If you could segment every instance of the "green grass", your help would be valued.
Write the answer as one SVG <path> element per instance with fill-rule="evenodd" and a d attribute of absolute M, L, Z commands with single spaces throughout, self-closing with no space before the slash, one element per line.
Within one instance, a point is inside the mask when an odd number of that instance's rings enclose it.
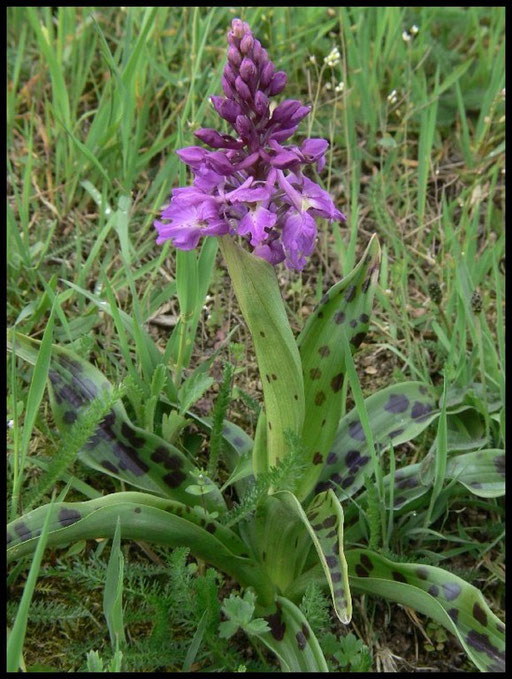
<path fill-rule="evenodd" d="M 50 342 L 69 343 L 82 357 L 90 356 L 114 385 L 130 377 L 129 408 L 151 425 L 162 415 L 149 402 L 157 389 L 155 367 L 167 365 L 176 383 L 162 386 L 167 399 L 175 403 L 178 386 L 240 319 L 212 238 L 196 252 L 184 253 L 156 245 L 152 223 L 173 187 L 186 183 L 186 171 L 173 150 L 194 143 L 193 129 L 219 125 L 207 97 L 219 93 L 227 27 L 235 15 L 229 8 L 8 8 L 8 89 L 7 324 L 44 342 L 33 371 L 12 353 L 9 360 L 8 498 L 11 517 L 21 514 L 43 471 L 60 451 L 44 390 Z M 298 132 L 330 139 L 329 163 L 320 177 L 347 216 L 347 226 L 322 224 L 316 255 L 300 275 L 280 268 L 279 276 L 295 331 L 328 286 L 350 270 L 373 232 L 378 232 L 384 254 L 372 327 L 350 373 L 350 391 L 356 404 L 378 387 L 411 378 L 462 389 L 479 382 L 488 388 L 472 398 L 474 410 L 481 416 L 490 447 L 502 448 L 504 439 L 504 38 L 505 13 L 503 7 L 389 8 L 264 7 L 239 9 L 278 66 L 288 72 L 286 96 L 314 103 L 313 112 Z M 504 546 L 498 529 L 492 539 L 468 546 L 464 534 L 473 530 L 472 521 L 439 527 L 445 539 L 464 540 L 459 552 L 489 587 L 498 584 Z M 383 516 L 384 543 L 407 551 L 419 534 L 424 549 L 434 554 L 433 539 L 412 516 L 387 525 Z M 234 377 L 249 398 L 261 398 L 249 336 L 241 322 L 231 340 L 249 348 Z M 447 445 L 442 417 L 435 455 L 436 491 L 428 511 L 442 520 L 447 501 L 443 484 Z M 61 476 L 80 500 L 85 487 L 111 487 L 113 482 L 71 463 Z M 435 434 L 430 432 L 404 450 L 395 450 L 396 465 L 424 460 Z M 48 661 L 44 640 L 29 637 L 29 664 Z M 242 398 L 230 405 L 229 418 L 245 427 L 252 420 Z M 480 503 L 486 518 L 502 516 L 493 500 Z M 61 658 L 62 669 L 75 670 L 84 664 L 87 647 L 81 660 Z M 323 59 L 337 45 L 342 61 L 330 69 Z M 441 304 L 431 302 L 428 286 L 433 280 L 441 286 Z M 148 323 L 158 314 L 175 318 L 167 329 Z M 470 298 L 477 288 L 483 299 L 483 311 L 474 313 Z M 401 36 L 415 23 L 420 29 L 407 43 Z M 233 347 L 221 346 L 221 359 L 232 360 Z M 63 574 L 70 568 L 69 559 L 57 555 Z M 162 351 L 156 355 L 150 337 Z M 382 493 L 382 474 L 376 488 Z"/>

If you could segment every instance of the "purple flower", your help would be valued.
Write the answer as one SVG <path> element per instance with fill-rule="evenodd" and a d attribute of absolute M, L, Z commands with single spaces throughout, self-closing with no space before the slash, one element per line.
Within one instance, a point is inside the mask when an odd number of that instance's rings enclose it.
<path fill-rule="evenodd" d="M 247 23 L 235 18 L 227 37 L 229 47 L 221 83 L 225 96 L 213 96 L 211 100 L 215 111 L 234 128 L 231 135 L 208 128 L 200 128 L 194 135 L 213 151 L 195 145 L 177 151 L 179 158 L 190 167 L 194 176 L 193 184 L 188 187 L 173 189 L 170 202 L 162 211 L 162 221 L 154 222 L 158 233 L 157 244 L 170 239 L 175 247 L 188 250 L 196 247 L 201 236 L 230 234 L 239 236 L 246 240 L 253 253 L 274 265 L 284 261 L 288 268 L 302 269 L 314 248 L 317 232 L 315 217 L 321 217 L 330 220 L 345 220 L 344 216 L 335 206 L 328 193 L 303 173 L 305 167 L 315 165 L 319 172 L 324 168 L 328 141 L 321 139 L 305 139 L 300 146 L 283 145 L 296 131 L 300 121 L 311 112 L 309 107 L 294 99 L 286 99 L 276 106 L 269 101 L 284 90 L 287 79 L 285 72 L 276 70 L 266 51 L 254 37 Z"/>

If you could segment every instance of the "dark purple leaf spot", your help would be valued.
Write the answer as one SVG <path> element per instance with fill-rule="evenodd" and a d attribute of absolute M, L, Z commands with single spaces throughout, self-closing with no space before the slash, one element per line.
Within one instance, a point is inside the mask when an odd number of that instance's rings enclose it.
<path fill-rule="evenodd" d="M 296 394 L 294 394 L 294 399 L 297 400 L 298 400 L 298 395 Z"/>
<path fill-rule="evenodd" d="M 81 407 L 86 401 L 83 396 L 70 385 L 65 385 L 59 390 L 59 395 L 62 400 L 68 403 L 72 406 L 76 408 Z"/>
<path fill-rule="evenodd" d="M 399 429 L 394 430 L 389 433 L 389 437 L 392 439 L 397 437 L 403 434 L 404 430 L 403 428 L 399 428 Z"/>
<path fill-rule="evenodd" d="M 338 374 L 332 378 L 331 383 L 331 387 L 334 393 L 337 393 L 341 388 L 343 384 L 343 373 Z"/>
<path fill-rule="evenodd" d="M 313 458 L 313 464 L 316 465 L 321 464 L 323 461 L 323 457 L 320 452 L 316 452 Z"/>
<path fill-rule="evenodd" d="M 78 521 L 82 518 L 81 514 L 76 510 L 64 508 L 60 510 L 58 517 L 59 523 L 63 526 L 67 526 L 72 524 Z"/>
<path fill-rule="evenodd" d="M 267 373 L 266 378 L 269 384 L 271 381 L 270 374 L 269 376 Z"/>
<path fill-rule="evenodd" d="M 272 380 L 276 381 L 277 380 L 277 376 L 274 374 L 271 375 L 272 379 Z"/>
<path fill-rule="evenodd" d="M 118 468 L 111 462 L 107 460 L 105 460 L 100 463 L 102 467 L 109 471 L 113 473 L 118 473 Z"/>
<path fill-rule="evenodd" d="M 415 401 L 412 407 L 411 413 L 411 417 L 419 422 L 425 420 L 432 411 L 432 406 L 428 403 L 422 403 L 418 401 Z"/>
<path fill-rule="evenodd" d="M 483 626 L 487 626 L 488 622 L 487 619 L 487 615 L 483 608 L 479 604 L 478 602 L 475 602 L 473 606 L 473 617 Z"/>
<path fill-rule="evenodd" d="M 265 617 L 265 619 L 269 624 L 272 635 L 276 640 L 281 641 L 284 637 L 286 629 L 286 623 L 282 620 L 280 607 L 278 605 L 277 611 L 274 613 Z"/>
<path fill-rule="evenodd" d="M 178 456 L 169 452 L 164 446 L 159 446 L 154 451 L 151 456 L 151 460 L 159 464 L 163 464 L 166 469 L 173 470 L 179 470 L 183 465 L 182 459 Z"/>
<path fill-rule="evenodd" d="M 318 353 L 323 357 L 326 357 L 330 355 L 330 349 L 328 345 L 323 345 L 318 349 Z"/>
<path fill-rule="evenodd" d="M 338 564 L 338 560 L 336 556 L 331 556 L 329 555 L 325 557 L 326 561 L 327 564 L 329 568 L 333 568 L 337 566 Z"/>
<path fill-rule="evenodd" d="M 272 426 L 270 421 L 268 421 L 268 426 L 269 430 L 272 430 Z"/>
<path fill-rule="evenodd" d="M 233 443 L 236 447 L 240 447 L 244 446 L 245 442 L 244 441 L 241 437 L 237 436 L 233 439 Z"/>
<path fill-rule="evenodd" d="M 84 377 L 85 378 L 79 378 L 77 382 L 77 386 L 79 387 L 82 393 L 86 396 L 89 401 L 95 398 L 98 392 L 96 384 L 89 379 Z"/>
<path fill-rule="evenodd" d="M 321 423 L 321 427 L 323 427 L 326 423 L 326 419 L 323 419 Z"/>
<path fill-rule="evenodd" d="M 407 498 L 403 496 L 399 496 L 394 499 L 394 507 L 397 508 L 404 504 L 407 500 Z"/>
<path fill-rule="evenodd" d="M 303 631 L 300 631 L 296 633 L 296 637 L 298 648 L 302 651 L 306 647 L 307 643 L 307 642 L 306 638 L 302 632 Z"/>
<path fill-rule="evenodd" d="M 420 386 L 419 389 L 420 394 L 424 395 L 427 394 L 428 390 L 425 386 Z"/>
<path fill-rule="evenodd" d="M 214 523 L 211 522 L 206 525 L 206 529 L 208 532 L 213 534 L 216 530 L 216 527 Z"/>
<path fill-rule="evenodd" d="M 494 460 L 494 464 L 496 469 L 499 474 L 504 476 L 505 474 L 505 455 L 498 455 Z"/>
<path fill-rule="evenodd" d="M 366 314 L 364 313 L 360 315 L 359 319 L 361 323 L 367 323 L 369 320 L 369 316 Z"/>
<path fill-rule="evenodd" d="M 21 540 L 27 540 L 32 537 L 32 533 L 28 526 L 24 522 L 20 521 L 15 524 L 14 529 L 17 534 Z"/>
<path fill-rule="evenodd" d="M 360 332 L 355 335 L 351 338 L 350 343 L 356 348 L 360 346 L 366 335 L 366 332 Z"/>
<path fill-rule="evenodd" d="M 369 556 L 365 554 L 362 554 L 360 558 L 362 566 L 363 565 L 364 569 L 365 567 L 370 573 L 374 566 Z"/>
<path fill-rule="evenodd" d="M 447 600 L 451 601 L 458 597 L 461 591 L 461 586 L 457 583 L 446 583 L 442 585 L 444 595 Z"/>
<path fill-rule="evenodd" d="M 349 467 L 358 466 L 359 464 L 360 456 L 360 452 L 357 450 L 349 450 L 346 455 L 345 458 L 346 465 Z"/>
<path fill-rule="evenodd" d="M 368 290 L 371 284 L 371 274 L 364 282 L 362 286 L 362 292 L 366 293 Z"/>
<path fill-rule="evenodd" d="M 134 512 L 137 513 L 141 513 L 142 510 L 141 507 L 135 507 Z"/>
<path fill-rule="evenodd" d="M 54 370 L 49 370 L 48 375 L 50 380 L 53 385 L 61 384 L 63 380 L 60 374 Z"/>
<path fill-rule="evenodd" d="M 128 470 L 136 476 L 141 476 L 149 471 L 149 466 L 144 461 L 139 458 L 137 451 L 133 448 L 121 442 L 115 442 L 112 447 L 112 451 L 119 461 L 119 468 L 122 470 Z"/>
<path fill-rule="evenodd" d="M 116 416 L 115 412 L 111 409 L 105 416 L 102 420 L 100 424 L 101 427 L 105 429 L 109 428 L 114 424 L 116 420 Z"/>
<path fill-rule="evenodd" d="M 356 564 L 355 569 L 357 576 L 362 577 L 369 577 L 369 573 L 368 572 L 361 564 Z"/>
<path fill-rule="evenodd" d="M 336 523 L 337 522 L 337 518 L 335 515 L 331 515 L 324 520 L 322 524 L 324 528 L 329 528 L 333 527 Z"/>
<path fill-rule="evenodd" d="M 325 535 L 325 536 L 327 539 L 331 539 L 337 536 L 338 529 L 336 528 L 334 528 L 334 529 Z"/>
<path fill-rule="evenodd" d="M 331 579 L 333 583 L 337 583 L 341 582 L 342 578 L 342 574 L 341 573 L 336 571 L 331 573 Z"/>
<path fill-rule="evenodd" d="M 265 335 L 264 331 L 260 330 L 260 335 L 261 337 L 265 337 Z"/>
<path fill-rule="evenodd" d="M 315 403 L 317 406 L 321 406 L 324 402 L 326 398 L 325 393 L 322 391 L 318 391 L 315 397 Z"/>
<path fill-rule="evenodd" d="M 423 580 L 427 580 L 428 578 L 428 570 L 423 567 L 419 567 L 416 569 L 416 573 L 417 577 Z"/>
<path fill-rule="evenodd" d="M 301 628 L 304 635 L 307 640 L 310 636 L 310 631 L 308 627 L 305 623 L 302 623 Z"/>
<path fill-rule="evenodd" d="M 489 637 L 485 634 L 474 631 L 476 630 L 471 630 L 468 634 L 466 638 L 467 643 L 477 650 L 484 653 L 494 660 L 499 660 L 503 662 L 503 672 L 504 668 L 504 654 L 490 642 Z"/>
<path fill-rule="evenodd" d="M 455 624 L 457 623 L 458 619 L 459 612 L 458 609 L 454 608 L 452 608 L 447 611 L 447 612 L 450 617 Z"/>
<path fill-rule="evenodd" d="M 414 477 L 410 477 L 410 478 L 403 479 L 396 483 L 396 487 L 400 489 L 411 488 L 411 489 L 416 487 L 419 485 L 419 481 L 415 478 Z"/>
<path fill-rule="evenodd" d="M 356 291 L 356 285 L 352 285 L 347 288 L 347 293 L 346 291 L 345 298 L 346 302 L 350 302 L 354 299 Z"/>
<path fill-rule="evenodd" d="M 409 406 L 409 400 L 402 394 L 391 394 L 387 402 L 383 408 L 388 412 L 393 413 L 401 413 L 405 411 Z"/>
<path fill-rule="evenodd" d="M 334 314 L 334 320 L 336 324 L 340 324 L 344 322 L 345 318 L 345 313 L 341 311 L 339 311 Z"/>
<path fill-rule="evenodd" d="M 366 439 L 361 422 L 357 420 L 349 424 L 348 428 L 350 437 L 353 439 L 364 442 Z"/>
<path fill-rule="evenodd" d="M 474 481 L 469 484 L 472 488 L 479 489 L 481 489 L 483 486 L 482 482 Z"/>
<path fill-rule="evenodd" d="M 436 585 L 434 584 L 429 587 L 428 592 L 431 596 L 436 597 L 439 595 L 439 587 Z"/>
<path fill-rule="evenodd" d="M 324 315 L 323 311 L 319 311 L 317 315 L 318 317 L 318 318 L 322 319 L 324 316 Z"/>
<path fill-rule="evenodd" d="M 186 474 L 180 470 L 176 470 L 171 472 L 163 477 L 163 481 L 171 488 L 176 488 L 180 486 L 186 478 Z"/>
<path fill-rule="evenodd" d="M 319 379 L 321 376 L 321 372 L 319 368 L 312 368 L 310 371 L 310 378 L 313 380 Z"/>
<path fill-rule="evenodd" d="M 135 448 L 139 448 L 143 447 L 145 443 L 145 439 L 143 437 L 137 436 L 137 432 L 125 422 L 123 422 L 121 428 L 121 432 L 123 436 L 127 438 L 131 445 Z"/>
<path fill-rule="evenodd" d="M 326 464 L 328 465 L 332 465 L 338 460 L 337 455 L 335 452 L 331 451 L 332 452 L 329 452 L 326 460 Z"/>
<path fill-rule="evenodd" d="M 320 481 L 315 487 L 315 494 L 318 494 L 323 492 L 334 487 L 330 480 L 327 481 Z"/>
<path fill-rule="evenodd" d="M 349 475 L 342 481 L 341 486 L 344 490 L 348 488 L 354 483 L 355 477 L 354 475 Z"/>
<path fill-rule="evenodd" d="M 350 325 L 353 329 L 354 328 L 358 325 L 358 321 L 355 319 L 354 319 L 350 321 Z"/>
<path fill-rule="evenodd" d="M 401 573 L 397 571 L 392 571 L 392 576 L 394 580 L 400 582 L 407 583 L 407 580 L 405 576 Z"/>

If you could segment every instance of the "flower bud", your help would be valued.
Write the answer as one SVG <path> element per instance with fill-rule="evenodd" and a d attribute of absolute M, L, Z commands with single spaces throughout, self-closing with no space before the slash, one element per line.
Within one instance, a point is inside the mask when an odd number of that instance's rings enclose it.
<path fill-rule="evenodd" d="M 254 39 L 251 33 L 246 33 L 241 40 L 240 45 L 240 50 L 242 54 L 246 54 L 250 53 L 253 47 L 254 43 Z"/>
<path fill-rule="evenodd" d="M 232 32 L 234 36 L 240 39 L 243 37 L 246 31 L 244 26 L 244 22 L 238 18 L 236 18 L 232 20 Z"/>
<path fill-rule="evenodd" d="M 256 67 L 252 60 L 247 57 L 244 57 L 240 65 L 239 72 L 240 70 L 240 75 L 247 84 L 256 74 Z"/>
<path fill-rule="evenodd" d="M 254 44 L 252 50 L 252 55 L 253 61 L 257 64 L 262 64 L 263 50 L 259 41 L 260 40 L 255 39 Z"/>
<path fill-rule="evenodd" d="M 299 126 L 289 127 L 271 133 L 270 139 L 274 140 L 280 143 L 284 141 L 293 135 L 297 130 Z"/>
<path fill-rule="evenodd" d="M 189 165 L 193 168 L 198 167 L 203 161 L 207 154 L 206 150 L 198 146 L 191 146 L 176 150 L 176 152 L 179 157 L 185 164 Z"/>
<path fill-rule="evenodd" d="M 288 123 L 292 125 L 296 125 L 304 118 L 309 114 L 311 110 L 311 106 L 299 106 L 293 115 L 289 118 Z"/>
<path fill-rule="evenodd" d="M 254 132 L 254 128 L 252 123 L 248 117 L 244 115 L 239 115 L 236 119 L 234 126 L 236 130 L 243 138 L 248 139 L 252 136 Z"/>
<path fill-rule="evenodd" d="M 274 74 L 268 88 L 268 92 L 269 96 L 273 96 L 279 94 L 283 90 L 286 85 L 287 81 L 287 74 L 283 71 L 279 71 Z"/>
<path fill-rule="evenodd" d="M 226 134 L 222 134 L 215 130 L 210 128 L 200 128 L 194 134 L 198 139 L 213 148 L 225 148 L 238 149 L 242 147 L 242 143 L 231 136 Z"/>
<path fill-rule="evenodd" d="M 292 117 L 295 112 L 300 106 L 301 102 L 297 100 L 288 99 L 284 101 L 277 106 L 273 112 L 271 120 L 273 122 L 281 123 L 285 122 L 288 123 L 288 120 Z"/>
<path fill-rule="evenodd" d="M 233 68 L 229 62 L 225 65 L 225 67 L 223 73 L 223 75 L 228 81 L 231 85 L 234 85 L 236 80 L 237 75 L 237 71 Z"/>
<path fill-rule="evenodd" d="M 299 163 L 300 160 L 295 152 L 285 149 L 281 150 L 270 161 L 272 166 L 278 169 L 287 169 Z"/>
<path fill-rule="evenodd" d="M 239 50 L 234 46 L 230 46 L 228 50 L 228 60 L 234 67 L 238 67 L 242 61 L 242 57 Z"/>
<path fill-rule="evenodd" d="M 242 110 L 239 104 L 231 98 L 227 99 L 219 96 L 212 96 L 211 100 L 216 111 L 221 117 L 231 123 L 234 123 L 238 115 L 242 115 Z"/>
<path fill-rule="evenodd" d="M 225 76 L 223 75 L 221 78 L 221 82 L 222 88 L 224 93 L 228 99 L 233 99 L 235 92 Z"/>
<path fill-rule="evenodd" d="M 268 114 L 269 104 L 267 96 L 259 89 L 256 93 L 254 100 L 254 108 L 258 115 L 263 117 Z"/>
<path fill-rule="evenodd" d="M 268 61 L 262 69 L 260 79 L 260 86 L 265 89 L 270 83 L 274 74 L 275 68 L 273 62 Z"/>
<path fill-rule="evenodd" d="M 301 145 L 300 149 L 303 154 L 308 162 L 316 161 L 324 155 L 329 145 L 327 140 L 318 138 L 309 138 L 304 141 Z"/>
<path fill-rule="evenodd" d="M 237 76 L 235 83 L 235 87 L 236 91 L 242 99 L 246 101 L 250 101 L 252 97 L 251 98 L 251 93 L 249 88 L 245 82 L 244 82 L 240 76 Z"/>

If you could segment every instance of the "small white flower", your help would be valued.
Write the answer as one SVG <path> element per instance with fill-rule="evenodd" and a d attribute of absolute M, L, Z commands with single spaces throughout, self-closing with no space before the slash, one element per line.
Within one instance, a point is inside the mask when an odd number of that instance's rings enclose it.
<path fill-rule="evenodd" d="M 315 64 L 316 64 L 316 56 L 314 55 L 310 55 L 309 59 L 310 63 Z"/>
<path fill-rule="evenodd" d="M 7 424 L 8 428 L 11 429 L 14 427 L 14 423 L 13 419 L 10 419 Z"/>
<path fill-rule="evenodd" d="M 331 51 L 324 59 L 324 63 L 330 67 L 332 68 L 340 62 L 340 55 L 339 51 L 337 47 L 334 47 Z"/>
<path fill-rule="evenodd" d="M 387 101 L 392 104 L 396 103 L 398 98 L 396 89 L 393 89 L 391 93 L 387 96 Z"/>
<path fill-rule="evenodd" d="M 415 35 L 419 32 L 419 28 L 415 23 L 410 29 L 410 34 L 411 32 L 414 36 Z"/>
<path fill-rule="evenodd" d="M 335 92 L 342 92 L 344 89 L 344 83 L 345 82 L 341 81 L 340 82 L 335 88 Z"/>
<path fill-rule="evenodd" d="M 402 39 L 406 42 L 410 42 L 411 40 L 411 36 L 407 31 L 403 31 L 402 35 Z"/>
<path fill-rule="evenodd" d="M 327 90 L 331 90 L 332 88 L 332 86 L 330 82 L 327 82 L 324 87 Z"/>

